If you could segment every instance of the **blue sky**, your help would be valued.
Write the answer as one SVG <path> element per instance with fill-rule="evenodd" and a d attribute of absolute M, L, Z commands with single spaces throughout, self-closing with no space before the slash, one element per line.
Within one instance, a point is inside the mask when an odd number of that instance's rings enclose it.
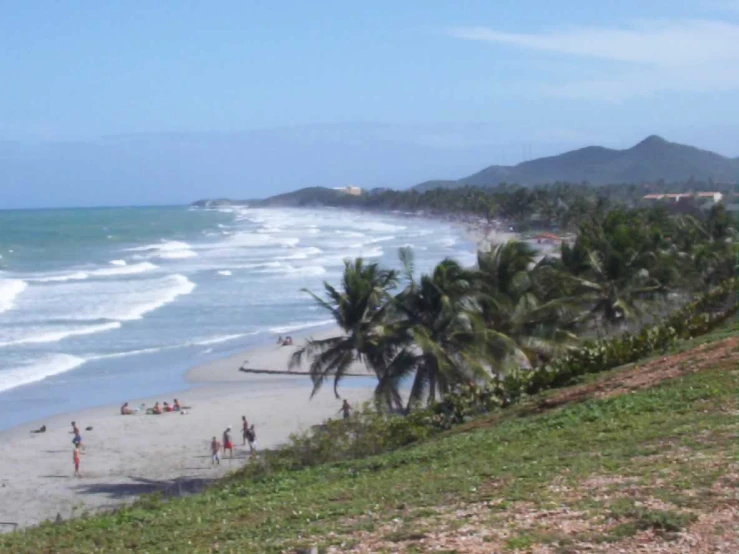
<path fill-rule="evenodd" d="M 514 163 L 520 158 L 595 143 L 622 148 L 652 133 L 737 156 L 739 150 L 739 0 L 671 1 L 664 0 L 605 2 L 524 0 L 367 2 L 321 1 L 194 2 L 162 0 L 155 2 L 36 2 L 0 2 L 0 140 L 29 143 L 78 144 L 112 135 L 177 133 L 219 135 L 269 129 L 307 129 L 320 136 L 336 124 L 361 137 L 363 128 L 380 124 L 395 140 L 449 150 L 450 166 L 432 169 L 450 174 L 478 163 Z M 488 146 L 487 158 L 470 156 L 472 150 Z M 386 179 L 397 184 L 390 165 Z"/>

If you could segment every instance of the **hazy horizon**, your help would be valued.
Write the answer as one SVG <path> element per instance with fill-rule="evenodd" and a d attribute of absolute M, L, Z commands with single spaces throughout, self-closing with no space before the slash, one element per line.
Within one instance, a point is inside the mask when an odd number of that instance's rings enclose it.
<path fill-rule="evenodd" d="M 541 0 L 453 5 L 424 2 L 359 6 L 289 2 L 265 6 L 227 2 L 217 7 L 163 1 L 152 6 L 99 5 L 92 9 L 44 1 L 12 9 L 1 22 L 0 68 L 9 78 L 0 92 L 0 208 L 56 206 L 181 205 L 201 197 L 261 197 L 307 186 L 409 187 L 425 180 L 461 178 L 491 165 L 509 165 L 590 145 L 624 149 L 653 134 L 732 157 L 739 155 L 739 57 L 739 0 L 722 0 L 687 6 L 656 0 L 648 5 L 632 0 L 613 5 L 587 5 L 569 0 L 554 6 Z"/>

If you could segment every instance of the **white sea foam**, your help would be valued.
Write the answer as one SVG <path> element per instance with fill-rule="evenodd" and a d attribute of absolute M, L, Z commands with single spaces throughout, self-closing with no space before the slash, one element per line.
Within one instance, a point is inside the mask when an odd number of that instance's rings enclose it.
<path fill-rule="evenodd" d="M 300 243 L 299 237 L 277 237 L 271 234 L 265 233 L 237 232 L 227 238 L 219 247 L 226 248 L 231 248 L 235 247 L 242 248 L 262 248 L 271 246 L 284 247 L 286 248 L 295 247 Z"/>
<path fill-rule="evenodd" d="M 325 326 L 336 322 L 334 319 L 324 319 L 326 320 L 300 322 L 290 325 L 273 327 L 269 329 L 269 332 L 275 334 L 280 334 L 302 330 L 321 326 Z"/>
<path fill-rule="evenodd" d="M 54 354 L 0 373 L 0 392 L 24 385 L 44 380 L 48 377 L 69 371 L 85 363 L 85 359 L 75 356 L 64 354 Z"/>
<path fill-rule="evenodd" d="M 87 279 L 91 276 L 89 273 L 82 271 L 77 271 L 75 272 L 55 275 L 47 276 L 48 277 L 29 278 L 30 281 L 41 282 L 62 282 L 76 280 L 82 280 Z"/>
<path fill-rule="evenodd" d="M 111 268 L 103 268 L 91 271 L 88 273 L 94 277 L 98 277 L 117 276 L 138 274 L 156 270 L 158 266 L 149 262 L 142 262 L 131 265 L 119 266 Z"/>
<path fill-rule="evenodd" d="M 176 241 L 163 241 L 163 242 L 125 249 L 129 252 L 139 252 L 134 256 L 138 259 L 159 259 L 172 260 L 196 257 L 197 253 L 192 250 L 192 246 L 186 242 Z"/>
<path fill-rule="evenodd" d="M 2 279 L 0 282 L 0 313 L 10 310 L 14 307 L 16 297 L 22 293 L 28 286 L 25 281 L 18 279 Z"/>
<path fill-rule="evenodd" d="M 131 265 L 125 265 L 125 261 L 123 265 L 116 264 L 114 267 L 107 267 L 94 270 L 69 272 L 67 273 L 53 274 L 42 277 L 29 277 L 28 280 L 35 282 L 60 282 L 84 280 L 97 277 L 110 277 L 139 274 L 158 269 L 158 266 L 149 262 L 143 262 Z"/>
<path fill-rule="evenodd" d="M 185 276 L 180 274 L 175 274 L 157 280 L 156 286 L 146 292 L 136 292 L 131 294 L 122 302 L 116 303 L 116 305 L 104 308 L 96 319 L 109 319 L 123 321 L 141 319 L 145 314 L 156 310 L 170 303 L 180 296 L 190 294 L 197 286 Z"/>
<path fill-rule="evenodd" d="M 191 293 L 197 286 L 185 276 L 180 274 L 173 274 L 161 278 L 120 281 L 101 281 L 78 283 L 69 283 L 48 288 L 40 293 L 34 300 L 35 304 L 48 320 L 84 321 L 126 321 L 140 319 L 146 314 L 174 301 L 177 297 Z"/>
<path fill-rule="evenodd" d="M 196 341 L 187 344 L 202 346 L 218 344 L 231 341 L 236 339 L 241 338 L 250 334 L 257 334 L 255 333 L 243 333 L 239 334 L 235 334 L 215 337 Z"/>
<path fill-rule="evenodd" d="M 145 354 L 149 354 L 181 347 L 182 345 L 173 346 L 155 347 L 119 352 L 97 355 L 88 357 L 88 361 L 94 361 L 108 359 L 112 359 Z"/>
<path fill-rule="evenodd" d="M 57 326 L 29 327 L 12 328 L 0 330 L 0 347 L 12 346 L 26 344 L 35 344 L 57 342 L 72 336 L 76 336 L 94 334 L 120 328 L 122 323 L 116 321 L 94 325 L 82 326 Z"/>
<path fill-rule="evenodd" d="M 119 260 L 111 260 L 109 263 L 112 265 L 119 266 L 123 266 L 127 265 L 127 262 L 124 260 L 117 259 Z"/>
<path fill-rule="evenodd" d="M 309 247 L 305 248 L 302 248 L 293 254 L 285 256 L 281 256 L 274 258 L 277 260 L 297 260 L 306 259 L 312 256 L 320 254 L 323 252 L 321 249 L 314 247 Z"/>
<path fill-rule="evenodd" d="M 363 244 L 372 244 L 382 242 L 390 241 L 395 239 L 396 237 L 391 235 L 389 236 L 383 236 L 368 240 Z"/>
<path fill-rule="evenodd" d="M 197 256 L 197 253 L 191 250 L 182 250 L 178 251 L 164 252 L 155 256 L 160 259 L 171 260 L 192 258 Z"/>
<path fill-rule="evenodd" d="M 393 224 L 376 221 L 359 221 L 352 225 L 359 229 L 370 231 L 381 232 L 391 232 L 406 230 L 406 226 L 400 225 L 393 225 Z"/>
<path fill-rule="evenodd" d="M 118 352 L 96 355 L 88 357 L 88 361 L 94 361 L 108 359 L 112 359 L 149 354 L 189 347 L 196 346 L 204 346 L 217 344 L 226 342 L 251 335 L 258 334 L 257 331 L 252 333 L 247 333 L 219 336 L 200 340 L 190 341 L 180 344 L 171 345 Z"/>
<path fill-rule="evenodd" d="M 273 274 L 288 277 L 300 277 L 324 275 L 326 272 L 326 268 L 320 265 L 298 266 L 297 267 L 286 263 L 277 263 L 277 265 L 269 265 L 256 271 L 256 273 L 260 273 Z"/>

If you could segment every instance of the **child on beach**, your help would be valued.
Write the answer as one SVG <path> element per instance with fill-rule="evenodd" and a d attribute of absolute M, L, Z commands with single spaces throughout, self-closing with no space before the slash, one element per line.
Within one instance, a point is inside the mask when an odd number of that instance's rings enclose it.
<path fill-rule="evenodd" d="M 213 435 L 211 443 L 212 465 L 220 465 L 220 456 L 219 454 L 221 445 L 218 442 L 215 436 Z"/>
<path fill-rule="evenodd" d="M 223 454 L 225 458 L 226 450 L 229 450 L 231 459 L 233 456 L 233 445 L 231 439 L 231 428 L 229 425 L 223 434 Z"/>
<path fill-rule="evenodd" d="M 74 448 L 73 455 L 73 462 L 75 467 L 75 471 L 74 475 L 75 477 L 79 477 L 81 476 L 79 471 L 80 461 L 80 445 L 76 444 Z"/>

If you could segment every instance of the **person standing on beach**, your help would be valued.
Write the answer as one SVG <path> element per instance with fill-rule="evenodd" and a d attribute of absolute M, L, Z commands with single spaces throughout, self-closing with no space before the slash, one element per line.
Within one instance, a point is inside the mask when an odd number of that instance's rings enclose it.
<path fill-rule="evenodd" d="M 212 465 L 220 465 L 220 455 L 219 457 L 220 445 L 214 435 L 212 438 L 211 445 Z"/>
<path fill-rule="evenodd" d="M 349 419 L 352 408 L 346 399 L 344 399 L 343 402 L 341 409 L 338 411 L 343 412 L 343 416 L 344 420 Z"/>
<path fill-rule="evenodd" d="M 74 477 L 81 477 L 79 469 L 80 463 L 80 445 L 76 444 L 73 451 L 73 461 L 75 469 Z"/>
<path fill-rule="evenodd" d="M 229 450 L 231 459 L 233 456 L 233 446 L 231 438 L 231 428 L 229 425 L 223 434 L 223 454 L 225 458 L 226 450 Z"/>

